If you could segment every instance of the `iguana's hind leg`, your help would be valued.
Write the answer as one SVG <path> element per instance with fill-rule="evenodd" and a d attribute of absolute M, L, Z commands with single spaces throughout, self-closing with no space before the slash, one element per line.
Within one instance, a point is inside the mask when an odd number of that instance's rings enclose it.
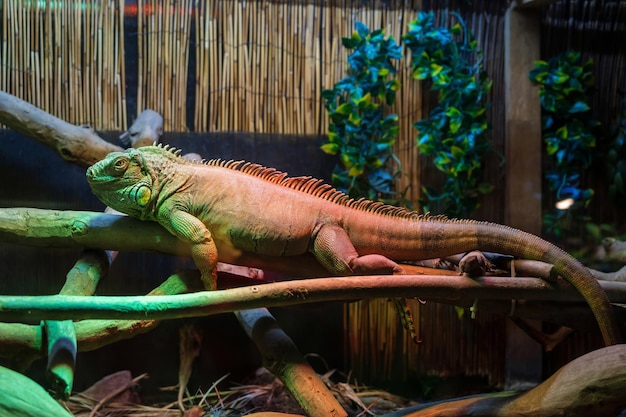
<path fill-rule="evenodd" d="M 333 225 L 324 225 L 319 230 L 314 237 L 312 248 L 312 252 L 318 261 L 332 274 L 341 276 L 352 275 L 395 274 L 402 271 L 399 265 L 393 261 L 381 255 L 373 254 L 360 256 L 357 252 L 349 238 L 347 232 L 341 227 Z"/>

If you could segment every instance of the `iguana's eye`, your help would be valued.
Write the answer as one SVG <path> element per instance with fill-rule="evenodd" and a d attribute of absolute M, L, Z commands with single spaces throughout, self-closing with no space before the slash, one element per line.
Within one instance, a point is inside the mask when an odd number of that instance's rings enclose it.
<path fill-rule="evenodd" d="M 124 156 L 120 156 L 113 162 L 113 166 L 116 172 L 124 172 L 126 169 L 128 165 L 129 161 L 128 157 Z"/>

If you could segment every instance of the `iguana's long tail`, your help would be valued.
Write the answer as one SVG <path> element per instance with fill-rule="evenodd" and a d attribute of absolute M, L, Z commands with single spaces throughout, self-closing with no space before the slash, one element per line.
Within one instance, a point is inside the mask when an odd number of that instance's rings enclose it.
<path fill-rule="evenodd" d="M 597 321 L 606 345 L 613 345 L 621 342 L 621 332 L 609 300 L 603 289 L 585 266 L 566 252 L 554 245 L 532 234 L 516 229 L 507 226 L 489 223 L 477 223 L 477 239 L 480 248 L 486 247 L 495 252 L 499 251 L 528 259 L 540 260 L 554 265 L 555 271 L 579 291 L 589 305 Z"/>
<path fill-rule="evenodd" d="M 597 321 L 606 345 L 621 343 L 621 332 L 609 299 L 603 289 L 585 266 L 560 248 L 530 233 L 504 225 L 481 221 L 419 216 L 407 211 L 392 215 L 366 215 L 357 211 L 359 215 L 348 219 L 346 229 L 351 233 L 350 238 L 359 254 L 380 254 L 397 261 L 437 258 L 473 250 L 490 251 L 549 263 L 553 265 L 556 272 L 572 285 L 586 300 Z"/>
<path fill-rule="evenodd" d="M 472 250 L 489 251 L 511 255 L 516 257 L 541 261 L 554 265 L 555 271 L 573 286 L 584 298 L 589 305 L 597 321 L 606 345 L 621 343 L 621 331 L 609 300 L 603 289 L 585 266 L 560 248 L 530 233 L 500 224 L 470 220 L 458 220 L 442 218 L 419 218 L 402 222 L 388 221 L 383 217 L 379 219 L 382 225 L 379 229 L 369 229 L 367 239 L 381 247 L 385 239 L 390 240 L 389 236 L 400 236 L 398 240 L 387 244 L 390 258 L 400 260 L 410 260 L 411 254 L 419 253 L 420 259 L 436 258 Z M 386 235 L 382 232 L 393 228 L 392 232 Z M 368 250 L 372 254 L 376 250 L 371 246 Z M 363 224 L 362 228 L 368 228 L 367 224 Z"/>

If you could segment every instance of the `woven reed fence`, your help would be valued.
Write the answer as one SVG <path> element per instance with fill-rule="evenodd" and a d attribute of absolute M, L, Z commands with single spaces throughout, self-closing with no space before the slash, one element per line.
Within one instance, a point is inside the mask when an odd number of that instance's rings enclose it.
<path fill-rule="evenodd" d="M 126 128 L 125 72 L 124 59 L 124 26 L 119 1 L 80 1 L 47 2 L 8 0 L 0 3 L 2 41 L 0 45 L 0 89 L 19 97 L 46 111 L 74 124 L 88 124 L 98 129 L 121 130 Z"/>
<path fill-rule="evenodd" d="M 358 19 L 373 29 L 383 27 L 398 40 L 419 7 L 419 1 L 397 2 L 327 1 L 321 6 L 314 2 L 235 1 L 227 0 L 204 2 L 187 0 L 139 1 L 136 7 L 128 7 L 120 0 L 99 1 L 35 2 L 7 0 L 2 8 L 2 31 L 0 88 L 69 121 L 90 124 L 100 130 L 124 130 L 125 90 L 124 39 L 137 38 L 137 109 L 151 108 L 163 114 L 167 131 L 240 131 L 288 134 L 325 134 L 327 122 L 320 94 L 345 75 L 347 51 L 341 46 L 341 37 L 350 35 Z M 419 86 L 410 79 L 405 59 L 397 75 L 408 90 L 399 97 L 396 109 L 406 121 L 407 136 L 415 136 L 410 125 L 421 115 Z M 137 33 L 124 34 L 124 15 L 136 18 Z M 195 74 L 193 94 L 189 97 L 188 74 Z M 187 109 L 193 110 L 192 125 L 187 125 Z M 191 55 L 195 56 L 195 66 L 191 68 Z"/>

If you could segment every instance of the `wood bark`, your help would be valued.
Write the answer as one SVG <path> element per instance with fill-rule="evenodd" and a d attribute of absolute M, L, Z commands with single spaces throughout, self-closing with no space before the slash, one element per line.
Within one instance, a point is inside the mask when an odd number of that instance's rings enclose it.
<path fill-rule="evenodd" d="M 10 94 L 0 91 L 0 122 L 14 130 L 51 148 L 65 160 L 82 167 L 87 167 L 104 158 L 109 152 L 122 151 L 123 149 L 100 138 L 89 126 L 77 126 L 62 120 Z"/>
<path fill-rule="evenodd" d="M 557 416 L 564 417 L 590 416 L 599 417 L 614 417 L 626 408 L 626 398 L 623 394 L 626 390 L 626 345 L 614 345 L 591 352 L 576 359 L 564 366 L 548 379 L 531 390 L 520 394 L 509 392 L 474 396 L 418 406 L 392 413 L 387 417 L 461 417 L 465 416 L 480 417 L 516 417 L 520 416 L 549 417 Z"/>
<path fill-rule="evenodd" d="M 69 320 L 63 321 L 55 321 L 45 320 L 44 325 L 46 330 L 48 349 L 47 377 L 51 384 L 58 398 L 68 399 L 73 387 L 75 364 L 77 349 L 76 335 L 73 321 Z M 66 276 L 66 282 L 58 294 L 65 295 L 82 295 L 89 296 L 94 294 L 97 284 L 107 274 L 111 261 L 115 258 L 116 252 L 100 250 L 86 249 L 71 269 Z"/>
<path fill-rule="evenodd" d="M 309 417 L 347 417 L 346 412 L 325 385 L 298 350 L 291 339 L 282 331 L 269 311 L 263 308 L 236 312 L 235 314 L 247 335 L 254 341 L 261 353 L 264 366 L 282 381 Z"/>
<path fill-rule="evenodd" d="M 74 319 L 167 319 L 203 316 L 256 308 L 333 301 L 352 301 L 356 299 L 402 297 L 418 297 L 422 299 L 445 300 L 464 303 L 478 299 L 478 309 L 489 300 L 505 300 L 518 299 L 548 301 L 562 301 L 583 303 L 583 297 L 565 282 L 552 285 L 535 278 L 520 278 L 486 277 L 470 278 L 463 276 L 443 276 L 379 275 L 375 276 L 361 276 L 322 278 L 276 282 L 217 291 L 199 292 L 174 296 L 107 296 L 89 297 L 56 295 L 48 296 L 0 296 L 0 320 L 7 322 L 18 322 L 47 319 L 59 320 Z M 626 283 L 605 282 L 601 284 L 613 302 L 622 303 L 626 301 Z"/>

